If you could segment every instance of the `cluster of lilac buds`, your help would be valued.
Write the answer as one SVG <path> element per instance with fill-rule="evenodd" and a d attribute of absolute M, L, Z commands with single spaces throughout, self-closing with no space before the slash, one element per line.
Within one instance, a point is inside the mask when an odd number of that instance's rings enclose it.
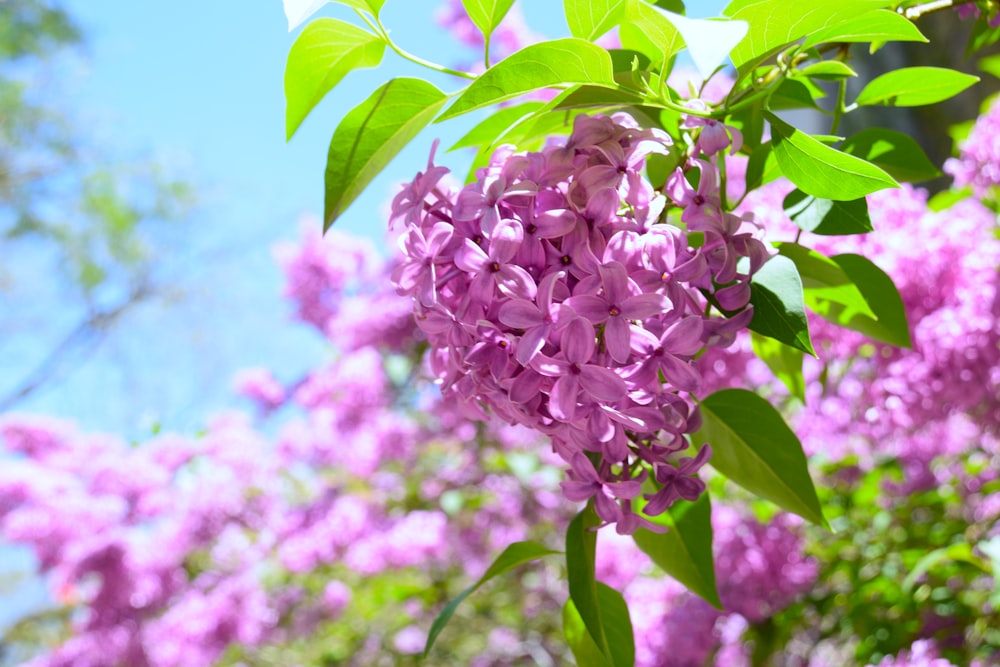
<path fill-rule="evenodd" d="M 706 346 L 727 346 L 751 318 L 749 280 L 768 257 L 751 221 L 723 211 L 714 150 L 695 144 L 684 165 L 690 175 L 699 174 L 695 188 L 680 167 L 658 193 L 642 173 L 648 154 L 669 152 L 673 140 L 661 130 L 640 128 L 627 114 L 609 117 L 577 115 L 569 140 L 526 155 L 501 146 L 475 181 L 456 193 L 441 181 L 447 170 L 432 163 L 393 200 L 392 215 L 407 226 L 399 242 L 404 254 L 392 276 L 399 293 L 412 296 L 416 322 L 431 343 L 430 367 L 447 398 L 466 405 L 474 415 L 485 418 L 484 407 L 506 421 L 530 426 L 551 437 L 555 450 L 571 468 L 562 490 L 572 502 L 593 499 L 598 516 L 624 534 L 652 525 L 634 506 L 650 474 L 657 490 L 643 495 L 645 515 L 662 514 L 677 498 L 696 499 L 705 488 L 696 474 L 712 453 L 706 444 L 692 457 L 679 457 L 699 423 L 690 394 L 697 391 L 701 378 L 691 361 Z M 728 315 L 710 315 L 709 302 Z"/>

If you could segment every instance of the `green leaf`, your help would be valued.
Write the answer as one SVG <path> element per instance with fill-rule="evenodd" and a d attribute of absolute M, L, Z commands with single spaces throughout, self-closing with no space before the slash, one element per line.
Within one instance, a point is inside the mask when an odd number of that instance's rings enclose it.
<path fill-rule="evenodd" d="M 564 10 L 568 25 L 572 36 L 591 41 L 606 33 L 618 24 L 625 16 L 626 0 L 564 0 Z"/>
<path fill-rule="evenodd" d="M 771 257 L 751 279 L 751 303 L 754 307 L 753 318 L 749 326 L 751 330 L 778 340 L 811 355 L 815 355 L 810 338 L 803 297 L 803 287 L 796 265 L 788 258 L 780 256 Z"/>
<path fill-rule="evenodd" d="M 881 43 L 892 41 L 928 42 L 928 40 L 910 20 L 891 10 L 879 9 L 865 12 L 829 27 L 815 31 L 807 35 L 802 48 L 809 48 L 823 43 L 842 42 L 852 43 L 863 42 L 876 42 Z"/>
<path fill-rule="evenodd" d="M 596 532 L 592 529 L 599 525 L 599 520 L 590 503 L 571 522 L 567 530 L 566 539 L 566 555 L 569 595 L 586 628 L 601 654 L 609 660 L 613 660 L 604 626 L 595 575 Z"/>
<path fill-rule="evenodd" d="M 643 97 L 625 90 L 609 88 L 604 86 L 582 85 L 565 91 L 553 100 L 554 104 L 553 109 L 618 107 L 643 103 Z"/>
<path fill-rule="evenodd" d="M 514 0 L 462 0 L 463 5 L 470 19 L 483 34 L 488 39 L 510 9 Z"/>
<path fill-rule="evenodd" d="M 841 0 L 830 2 L 796 3 L 793 7 L 785 0 L 735 0 L 722 12 L 727 16 L 745 21 L 749 24 L 749 33 L 731 52 L 732 61 L 741 75 L 753 66 L 753 62 L 762 60 L 778 50 L 818 31 L 834 28 L 855 18 L 860 14 L 892 4 L 892 0 Z"/>
<path fill-rule="evenodd" d="M 579 667 L 633 667 L 635 658 L 634 635 L 627 605 L 621 594 L 603 583 L 597 581 L 597 599 L 603 614 L 608 621 L 606 629 L 611 653 L 611 662 L 604 657 L 588 632 L 582 618 L 571 599 L 567 600 L 563 613 L 564 633 Z"/>
<path fill-rule="evenodd" d="M 928 202 L 928 209 L 934 212 L 939 212 L 947 209 L 959 202 L 974 196 L 971 187 L 966 187 L 959 190 L 949 190 L 940 192 L 933 196 Z"/>
<path fill-rule="evenodd" d="M 766 116 L 771 125 L 773 136 L 772 140 L 773 150 L 784 175 L 803 191 L 816 197 L 840 201 L 857 199 L 878 190 L 899 185 L 889 174 L 871 163 L 823 144 L 813 137 L 791 126 L 769 112 Z"/>
<path fill-rule="evenodd" d="M 474 584 L 463 591 L 445 606 L 435 619 L 429 632 L 423 656 L 427 656 L 436 639 L 454 613 L 458 606 L 465 598 L 491 579 L 506 573 L 521 565 L 545 556 L 559 553 L 534 542 L 526 541 L 512 543 L 498 556 L 479 580 Z"/>
<path fill-rule="evenodd" d="M 1000 55 L 994 55 L 981 58 L 977 64 L 978 69 L 995 77 L 1000 79 Z"/>
<path fill-rule="evenodd" d="M 760 497 L 772 501 L 781 507 L 823 527 L 827 527 L 808 469 L 805 455 L 800 442 L 777 411 L 765 400 L 752 392 L 741 389 L 726 389 L 714 393 L 701 401 L 702 428 L 692 437 L 696 441 L 708 441 L 712 447 L 711 465 L 728 478 Z"/>
<path fill-rule="evenodd" d="M 542 108 L 546 104 L 540 101 L 529 101 L 520 104 L 498 109 L 474 127 L 447 150 L 451 151 L 468 147 L 489 146 L 505 131 L 517 122 Z"/>
<path fill-rule="evenodd" d="M 917 142 L 909 136 L 895 131 L 882 128 L 868 128 L 848 138 L 841 147 L 843 151 L 868 161 L 878 166 L 895 179 L 902 182 L 918 182 L 932 179 L 940 176 L 940 172 L 930 160 Z"/>
<path fill-rule="evenodd" d="M 820 107 L 816 104 L 813 93 L 809 86 L 802 79 L 785 79 L 769 97 L 769 108 L 773 110 L 804 109 L 819 109 Z"/>
<path fill-rule="evenodd" d="M 809 65 L 800 71 L 801 75 L 814 79 L 838 81 L 845 78 L 856 77 L 858 73 L 845 63 L 838 60 L 826 60 Z"/>
<path fill-rule="evenodd" d="M 951 98 L 980 80 L 979 77 L 944 68 L 930 67 L 911 67 L 894 70 L 874 79 L 863 88 L 856 101 L 859 106 L 881 105 L 907 107 L 929 105 Z"/>
<path fill-rule="evenodd" d="M 775 180 L 781 176 L 781 171 L 773 151 L 771 142 L 767 141 L 755 147 L 747 163 L 746 180 L 746 187 L 749 191 Z"/>
<path fill-rule="evenodd" d="M 803 353 L 799 350 L 784 344 L 772 338 L 751 332 L 752 348 L 756 356 L 764 362 L 772 372 L 786 387 L 791 395 L 805 403 L 805 383 L 802 371 Z"/>
<path fill-rule="evenodd" d="M 868 204 L 865 198 L 848 201 L 837 201 L 816 198 L 797 189 L 787 195 L 782 205 L 787 215 L 803 230 L 821 235 L 850 235 L 867 233 L 873 230 L 868 211 Z"/>
<path fill-rule="evenodd" d="M 284 78 L 284 86 L 286 101 L 286 138 L 290 139 L 305 118 L 330 90 L 354 69 L 374 67 L 380 63 L 386 45 L 384 41 L 374 34 L 348 23 L 334 19 L 322 18 L 311 22 L 302 32 L 292 46 L 288 57 Z"/>
<path fill-rule="evenodd" d="M 334 132 L 329 149 L 325 178 L 324 230 L 328 228 L 382 169 L 426 126 L 445 103 L 447 96 L 430 83 L 419 79 L 397 78 L 389 81 L 376 90 L 369 98 L 347 113 Z"/>
<path fill-rule="evenodd" d="M 578 667 L 613 667 L 609 661 L 602 652 L 588 632 L 581 616 L 573 603 L 573 599 L 567 599 L 563 609 L 563 633 L 576 661 Z"/>
<path fill-rule="evenodd" d="M 835 261 L 807 247 L 794 243 L 778 243 L 779 253 L 794 262 L 802 279 L 805 301 L 809 309 L 835 324 L 846 326 L 856 318 L 867 318 L 874 321 L 876 316 L 861 290 Z"/>
<path fill-rule="evenodd" d="M 650 63 L 650 59 L 640 52 L 628 49 L 609 49 L 608 52 L 612 60 L 613 70 L 616 74 L 624 72 L 631 72 L 634 68 L 641 72 L 649 69 Z"/>
<path fill-rule="evenodd" d="M 654 7 L 642 0 L 627 0 L 626 15 L 619 28 L 620 40 L 623 48 L 634 50 L 644 54 L 657 66 L 662 65 L 680 51 L 685 46 L 680 33 L 672 23 Z"/>
<path fill-rule="evenodd" d="M 666 513 L 657 517 L 648 517 L 651 521 L 669 526 L 670 530 L 665 533 L 656 533 L 643 528 L 638 529 L 633 537 L 638 547 L 652 559 L 664 571 L 715 607 L 721 609 L 722 605 L 717 592 L 712 547 L 711 503 L 708 493 L 703 493 L 697 501 L 678 500 Z"/>
<path fill-rule="evenodd" d="M 814 251 L 794 243 L 779 243 L 779 253 L 795 262 L 803 281 L 805 301 L 810 310 L 833 323 L 862 333 L 876 340 L 903 347 L 910 347 L 911 343 L 905 310 L 897 289 L 889 277 L 869 260 L 858 255 L 848 254 L 828 258 Z"/>
<path fill-rule="evenodd" d="M 854 254 L 842 254 L 831 257 L 859 289 L 876 317 L 874 319 L 858 316 L 851 318 L 845 326 L 875 339 L 894 345 L 907 348 L 912 346 L 904 305 L 898 291 L 890 277 L 877 266 L 865 257 Z"/>
<path fill-rule="evenodd" d="M 591 83 L 614 87 L 614 77 L 611 60 L 606 50 L 589 42 L 574 38 L 568 38 L 530 45 L 495 64 L 472 82 L 459 98 L 438 119 L 442 120 L 513 98 L 530 91 L 554 85 L 578 83 L 582 84 Z"/>

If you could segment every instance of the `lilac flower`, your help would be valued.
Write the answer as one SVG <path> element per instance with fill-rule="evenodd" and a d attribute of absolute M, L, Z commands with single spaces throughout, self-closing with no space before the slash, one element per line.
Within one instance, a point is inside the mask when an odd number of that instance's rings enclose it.
<path fill-rule="evenodd" d="M 652 317 L 669 309 L 670 303 L 666 297 L 658 293 L 634 294 L 637 289 L 630 286 L 626 268 L 617 262 L 612 262 L 599 267 L 604 294 L 578 294 L 567 299 L 564 304 L 594 324 L 604 324 L 604 342 L 612 358 L 619 363 L 625 364 L 629 360 L 631 336 L 628 320 L 639 320 Z"/>

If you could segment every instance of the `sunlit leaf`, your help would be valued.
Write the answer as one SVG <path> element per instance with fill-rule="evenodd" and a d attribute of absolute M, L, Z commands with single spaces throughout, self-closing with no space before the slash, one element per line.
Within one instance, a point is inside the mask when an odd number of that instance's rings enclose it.
<path fill-rule="evenodd" d="M 825 145 L 812 136 L 793 127 L 772 114 L 766 114 L 771 125 L 773 150 L 784 175 L 803 191 L 816 197 L 834 200 L 853 200 L 879 190 L 898 185 L 892 177 L 874 164 Z"/>
<path fill-rule="evenodd" d="M 878 166 L 895 179 L 902 182 L 920 182 L 938 177 L 941 172 L 937 169 L 917 142 L 909 136 L 895 131 L 883 128 L 868 128 L 848 138 L 841 147 L 844 152 L 857 156 Z"/>
<path fill-rule="evenodd" d="M 331 140 L 325 176 L 324 229 L 328 228 L 382 169 L 429 123 L 446 102 L 447 96 L 431 84 L 420 79 L 396 78 L 382 85 L 367 99 L 348 113 L 337 127 Z"/>
<path fill-rule="evenodd" d="M 891 10 L 880 9 L 864 12 L 829 27 L 814 31 L 807 35 L 803 43 L 804 48 L 826 43 L 888 42 L 894 41 L 926 42 L 928 41 L 912 21 Z"/>
<path fill-rule="evenodd" d="M 721 603 L 716 586 L 712 545 L 711 503 L 707 491 L 695 502 L 679 500 L 663 515 L 648 518 L 671 529 L 664 533 L 657 533 L 640 528 L 633 536 L 637 546 L 668 574 L 714 606 L 721 609 Z"/>
<path fill-rule="evenodd" d="M 475 126 L 447 150 L 449 151 L 467 147 L 487 146 L 519 120 L 542 108 L 545 104 L 539 101 L 530 101 L 497 110 Z"/>
<path fill-rule="evenodd" d="M 487 39 L 503 19 L 510 9 L 514 0 L 462 0 L 462 4 L 470 19 Z"/>
<path fill-rule="evenodd" d="M 830 29 L 854 19 L 859 15 L 893 4 L 893 0 L 841 0 L 837 2 L 791 3 L 786 0 L 733 0 L 723 12 L 727 16 L 745 21 L 750 25 L 746 36 L 733 50 L 731 55 L 734 65 L 743 73 L 745 66 L 764 58 L 776 51 L 809 35 L 825 29 Z"/>
<path fill-rule="evenodd" d="M 825 60 L 820 62 L 814 63 L 800 70 L 801 75 L 814 79 L 827 80 L 838 80 L 857 76 L 857 72 L 844 62 L 837 60 Z"/>
<path fill-rule="evenodd" d="M 286 138 L 290 138 L 313 108 L 353 69 L 373 67 L 380 63 L 386 44 L 381 38 L 352 24 L 334 19 L 323 18 L 312 22 L 302 32 L 294 43 L 289 53 L 284 78 L 284 86 L 286 101 Z"/>
<path fill-rule="evenodd" d="M 863 88 L 856 101 L 857 105 L 919 106 L 932 104 L 948 99 L 961 92 L 980 80 L 978 77 L 946 68 L 928 67 L 909 67 L 891 71 L 874 79 Z"/>
<path fill-rule="evenodd" d="M 815 355 L 810 338 L 803 297 L 803 287 L 795 264 L 787 258 L 779 255 L 771 258 L 751 277 L 751 303 L 754 307 L 753 318 L 749 326 L 751 330 L 778 340 L 811 355 Z"/>
<path fill-rule="evenodd" d="M 568 599 L 563 611 L 564 633 L 579 667 L 633 667 L 635 658 L 634 636 L 628 608 L 623 596 L 618 592 L 601 582 L 597 582 L 597 600 L 606 621 L 606 629 L 611 655 L 610 662 L 601 652 L 590 635 L 572 599 Z"/>
<path fill-rule="evenodd" d="M 571 521 L 566 534 L 566 558 L 569 596 L 573 603 L 593 641 L 605 658 L 613 661 L 604 624 L 595 575 L 596 532 L 591 529 L 599 525 L 599 520 L 590 504 Z"/>
<path fill-rule="evenodd" d="M 897 288 L 890 277 L 870 260 L 862 256 L 854 254 L 842 254 L 830 257 L 858 287 L 875 316 L 874 320 L 863 317 L 854 317 L 845 326 L 858 331 L 877 340 L 908 349 L 912 346 L 905 308 Z"/>
<path fill-rule="evenodd" d="M 642 53 L 658 66 L 679 52 L 684 46 L 683 38 L 678 30 L 660 11 L 643 0 L 628 0 L 625 19 L 620 25 L 619 34 L 622 47 Z"/>
<path fill-rule="evenodd" d="M 800 442 L 777 411 L 765 400 L 752 392 L 741 389 L 726 389 L 714 393 L 699 403 L 703 426 L 693 437 L 694 441 L 706 441 L 711 444 L 713 451 L 710 465 L 734 482 L 755 494 L 818 525 L 827 526 L 808 469 L 805 455 Z"/>
<path fill-rule="evenodd" d="M 834 260 L 804 246 L 794 243 L 778 243 L 779 253 L 794 262 L 797 267 L 802 280 L 806 304 L 813 311 L 834 323 L 845 326 L 856 317 L 863 317 L 875 320 L 876 316 L 859 288 Z"/>
<path fill-rule="evenodd" d="M 571 34 L 575 37 L 587 40 L 594 40 L 607 32 L 617 25 L 625 16 L 626 0 L 564 0 L 563 4 L 566 18 Z"/>
<path fill-rule="evenodd" d="M 786 213 L 799 227 L 805 231 L 821 235 L 850 235 L 867 233 L 873 230 L 868 210 L 867 200 L 863 198 L 847 201 L 836 201 L 814 197 L 796 189 L 787 195 L 782 205 Z"/>
<path fill-rule="evenodd" d="M 499 62 L 474 80 L 464 92 L 441 116 L 442 120 L 509 99 L 530 91 L 561 84 L 589 83 L 615 86 L 611 59 L 606 50 L 587 41 L 574 38 L 568 38 L 530 45 Z"/>

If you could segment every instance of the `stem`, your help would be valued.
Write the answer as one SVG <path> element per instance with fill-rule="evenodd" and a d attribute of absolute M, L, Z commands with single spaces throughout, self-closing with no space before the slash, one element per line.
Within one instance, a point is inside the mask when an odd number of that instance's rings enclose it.
<path fill-rule="evenodd" d="M 359 10 L 354 10 L 357 14 L 377 35 L 383 39 L 392 50 L 405 59 L 432 70 L 451 75 L 472 80 L 477 79 L 476 75 L 466 72 L 455 70 L 426 60 L 405 51 L 392 41 L 387 30 L 378 17 L 375 17 L 374 22 Z"/>
<path fill-rule="evenodd" d="M 973 4 L 975 0 L 931 0 L 931 1 L 904 9 L 901 8 L 896 11 L 909 20 L 916 20 L 927 14 L 958 6 L 969 4 Z"/>
<path fill-rule="evenodd" d="M 486 69 L 490 69 L 490 35 L 486 35 L 484 39 L 484 64 Z"/>
<path fill-rule="evenodd" d="M 840 122 L 845 111 L 845 106 L 847 83 L 847 79 L 843 79 L 839 82 L 837 99 L 832 121 L 830 133 L 835 135 L 839 127 Z"/>

